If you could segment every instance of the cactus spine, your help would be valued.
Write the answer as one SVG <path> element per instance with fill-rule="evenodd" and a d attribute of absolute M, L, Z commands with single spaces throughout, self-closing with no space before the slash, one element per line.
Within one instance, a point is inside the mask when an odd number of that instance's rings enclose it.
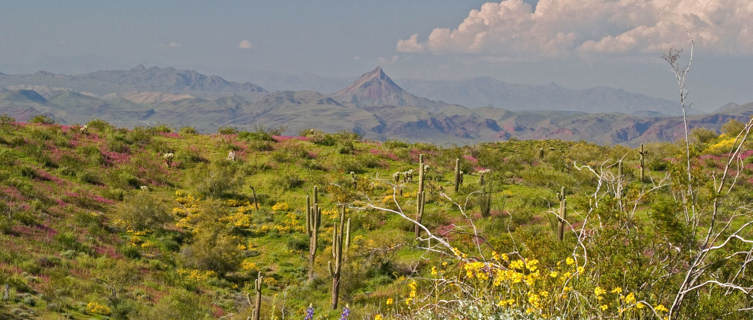
<path fill-rule="evenodd" d="M 257 279 L 255 281 L 255 287 L 254 287 L 256 294 L 254 310 L 253 309 L 252 319 L 257 320 L 261 319 L 260 318 L 260 314 L 261 302 L 262 295 L 261 291 L 262 289 L 263 277 L 259 271 Z"/>
<path fill-rule="evenodd" d="M 339 225 L 333 228 L 332 259 L 328 264 L 328 268 L 332 279 L 332 283 L 331 304 L 333 310 L 337 308 L 339 297 L 339 291 L 341 275 L 341 271 L 343 258 L 343 243 L 344 239 L 349 239 L 349 229 L 350 221 L 347 222 L 348 228 L 346 232 L 345 211 L 345 207 L 344 205 L 340 207 L 340 212 Z M 349 240 L 347 242 L 349 245 Z"/>
<path fill-rule="evenodd" d="M 457 193 L 459 190 L 459 188 L 462 183 L 462 174 L 460 170 L 460 159 L 456 157 L 455 162 L 455 174 L 454 187 L 454 191 Z"/>
<path fill-rule="evenodd" d="M 565 187 L 563 186 L 558 194 L 558 199 L 560 200 L 559 219 L 559 232 L 558 237 L 560 241 L 563 241 L 564 237 L 565 222 L 567 217 Z"/>
<path fill-rule="evenodd" d="M 425 168 L 423 160 L 423 154 L 419 154 L 419 178 L 417 196 L 417 212 L 416 219 L 417 223 L 414 227 L 415 236 L 417 239 L 420 235 L 420 228 L 418 224 L 421 223 L 424 212 L 425 200 L 424 182 L 425 176 Z"/>
<path fill-rule="evenodd" d="M 641 149 L 639 153 L 640 159 L 640 180 L 641 182 L 645 182 L 645 156 L 648 155 L 648 152 L 644 150 L 644 146 L 645 145 L 641 144 Z"/>
<path fill-rule="evenodd" d="M 321 208 L 319 208 L 318 197 L 318 188 L 315 186 L 313 190 L 313 207 L 311 201 L 311 197 L 307 195 L 306 200 L 307 204 L 306 217 L 306 231 L 309 238 L 309 258 L 308 281 L 311 282 L 314 278 L 314 267 L 318 241 L 318 234 L 321 221 Z"/>

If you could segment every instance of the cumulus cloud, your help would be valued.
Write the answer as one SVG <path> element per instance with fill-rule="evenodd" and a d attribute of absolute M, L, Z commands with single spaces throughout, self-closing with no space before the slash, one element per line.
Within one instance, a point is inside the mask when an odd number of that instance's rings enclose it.
<path fill-rule="evenodd" d="M 251 49 L 252 47 L 252 43 L 248 40 L 241 40 L 238 45 L 238 48 L 245 49 Z"/>
<path fill-rule="evenodd" d="M 413 34 L 407 39 L 403 40 L 399 40 L 397 44 L 397 50 L 400 52 L 405 52 L 409 53 L 420 52 L 424 50 L 424 46 L 418 42 L 418 34 Z"/>
<path fill-rule="evenodd" d="M 753 1 L 749 0 L 540 0 L 535 8 L 522 0 L 504 0 L 498 3 L 489 2 L 474 10 L 455 28 L 435 28 L 424 41 L 416 34 L 397 42 L 398 52 L 472 53 L 508 56 L 558 56 L 572 54 L 604 54 L 656 53 L 664 51 L 671 47 L 685 47 L 691 37 L 703 49 L 722 54 L 753 55 Z"/>

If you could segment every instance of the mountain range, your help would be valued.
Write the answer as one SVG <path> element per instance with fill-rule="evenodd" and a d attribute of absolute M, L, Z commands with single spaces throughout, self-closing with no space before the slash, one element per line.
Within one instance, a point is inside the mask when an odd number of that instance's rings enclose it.
<path fill-rule="evenodd" d="M 467 81 L 455 86 L 451 82 L 424 81 L 424 93 L 434 90 L 426 82 L 445 88 L 436 92 L 435 96 L 451 91 L 462 92 L 479 102 L 507 98 L 511 104 L 529 106 L 526 111 L 489 107 L 466 107 L 451 99 L 446 102 L 416 95 L 400 86 L 379 67 L 363 75 L 350 85 L 331 94 L 308 91 L 269 91 L 255 84 L 229 81 L 217 76 L 207 76 L 194 71 L 139 66 L 130 70 L 102 71 L 79 75 L 61 75 L 43 72 L 26 75 L 0 75 L 0 107 L 0 111 L 23 121 L 37 114 L 43 114 L 65 123 L 84 123 L 94 118 L 102 119 L 117 125 L 130 127 L 163 123 L 174 127 L 191 126 L 205 132 L 216 131 L 218 127 L 230 126 L 248 129 L 259 127 L 284 128 L 289 135 L 314 127 L 329 132 L 340 131 L 354 131 L 370 139 L 398 139 L 449 144 L 463 144 L 511 139 L 545 139 L 586 140 L 598 143 L 635 145 L 643 142 L 675 140 L 682 136 L 682 118 L 666 114 L 668 109 L 680 110 L 674 103 L 609 88 L 598 88 L 578 91 L 551 85 L 539 88 L 542 93 L 537 99 L 524 97 L 536 95 L 536 90 L 500 82 L 493 79 Z M 718 129 L 729 119 L 743 119 L 753 114 L 753 104 L 743 105 L 728 105 L 714 113 L 690 116 L 690 126 Z M 616 107 L 622 113 L 590 113 L 585 111 L 609 110 Z M 508 88 L 492 95 L 481 92 L 494 92 L 496 87 Z M 609 104 L 599 108 L 595 107 L 599 102 Z M 467 93 L 462 87 L 475 88 Z M 411 82 L 415 89 L 421 82 Z"/>

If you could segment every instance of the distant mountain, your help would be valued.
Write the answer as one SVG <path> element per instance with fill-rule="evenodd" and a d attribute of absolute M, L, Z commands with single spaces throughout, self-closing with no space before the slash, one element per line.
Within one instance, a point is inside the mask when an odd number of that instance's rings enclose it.
<path fill-rule="evenodd" d="M 255 95 L 267 92 L 264 88 L 248 82 L 242 83 L 228 81 L 216 75 L 209 76 L 190 70 L 180 70 L 173 68 L 146 67 L 140 65 L 129 70 L 120 70 L 100 71 L 76 75 L 64 75 L 41 71 L 33 74 L 17 75 L 7 75 L 0 77 L 0 87 L 8 87 L 31 86 L 59 89 L 67 89 L 100 95 L 146 91 L 151 92 L 180 93 L 203 95 L 240 94 Z"/>
<path fill-rule="evenodd" d="M 565 88 L 553 83 L 546 85 L 531 85 L 513 84 L 486 77 L 452 81 L 428 80 L 402 80 L 398 81 L 405 89 L 415 94 L 451 103 L 472 107 L 493 106 L 515 111 L 539 111 L 548 110 L 575 111 L 596 113 L 609 112 L 617 112 L 631 114 L 644 114 L 659 113 L 668 115 L 679 114 L 679 105 L 671 101 L 647 96 L 607 87 L 598 87 L 580 90 Z"/>
<path fill-rule="evenodd" d="M 404 90 L 399 86 L 385 73 L 381 67 L 378 67 L 373 70 L 364 74 L 349 86 L 336 92 L 331 97 L 343 103 L 349 103 L 359 107 L 388 106 L 408 106 L 421 107 L 435 109 L 448 106 L 448 104 L 416 96 Z"/>
<path fill-rule="evenodd" d="M 203 132 L 212 132 L 226 125 L 250 130 L 259 126 L 283 128 L 287 134 L 296 134 L 304 129 L 315 128 L 329 132 L 344 131 L 356 132 L 370 139 L 398 139 L 446 144 L 465 144 L 512 139 L 545 139 L 586 140 L 598 143 L 635 145 L 646 142 L 675 140 L 682 137 L 682 118 L 669 116 L 616 113 L 589 113 L 574 111 L 514 111 L 492 107 L 469 108 L 416 96 L 396 84 L 380 67 L 361 77 L 349 86 L 331 95 L 310 91 L 288 91 L 248 93 L 249 86 L 213 80 L 199 76 L 189 76 L 178 82 L 171 76 L 164 76 L 166 84 L 160 85 L 155 77 L 149 85 L 132 82 L 134 74 L 130 72 L 101 74 L 91 77 L 108 80 L 108 86 L 122 85 L 104 95 L 93 93 L 95 88 L 88 86 L 88 91 L 78 91 L 67 88 L 64 83 L 14 85 L 0 91 L 0 114 L 7 114 L 23 121 L 39 114 L 47 115 L 62 123 L 85 123 L 96 117 L 120 126 L 165 124 L 175 127 L 191 126 Z M 689 127 L 704 127 L 717 130 L 730 119 L 745 120 L 753 114 L 753 103 L 745 105 L 729 105 L 712 114 L 689 116 Z M 242 88 L 239 94 L 222 91 L 232 87 Z M 166 88 L 162 91 L 133 90 L 137 88 Z M 125 75 L 123 80 L 113 80 L 115 74 Z M 44 75 L 48 78 L 78 76 L 58 76 Z M 139 67 L 135 74 L 146 74 Z M 163 70 L 153 74 L 171 74 Z"/>
<path fill-rule="evenodd" d="M 726 114 L 748 114 L 753 108 L 753 102 L 741 105 L 734 103 L 730 103 L 719 108 L 715 113 Z"/>

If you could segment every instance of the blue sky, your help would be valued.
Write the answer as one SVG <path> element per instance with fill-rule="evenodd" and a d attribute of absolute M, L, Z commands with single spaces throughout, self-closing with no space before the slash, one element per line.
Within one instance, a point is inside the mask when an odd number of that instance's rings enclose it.
<path fill-rule="evenodd" d="M 578 88 L 605 85 L 668 98 L 676 97 L 673 79 L 659 59 L 660 53 L 647 51 L 643 48 L 669 41 L 665 38 L 639 38 L 633 46 L 615 54 L 604 49 L 622 48 L 621 39 L 635 40 L 630 23 L 576 16 L 585 12 L 621 10 L 606 7 L 583 8 L 570 19 L 534 20 L 511 24 L 527 16 L 525 4 L 507 11 L 509 3 L 487 5 L 481 14 L 498 14 L 499 25 L 475 25 L 472 33 L 456 31 L 472 9 L 481 9 L 486 0 L 403 0 L 197 1 L 75 1 L 30 0 L 26 1 L 4 1 L 0 16 L 0 73 L 23 73 L 41 70 L 69 73 L 77 73 L 103 69 L 129 68 L 137 64 L 181 67 L 222 75 L 235 80 L 243 80 L 258 70 L 292 73 L 311 73 L 330 77 L 355 77 L 379 64 L 396 78 L 448 79 L 491 76 L 505 81 L 523 83 L 558 83 L 564 86 Z M 747 43 L 739 44 L 740 34 L 725 32 L 715 39 L 699 42 L 697 68 L 691 75 L 691 93 L 701 108 L 717 107 L 730 101 L 753 102 L 753 83 L 748 79 L 753 66 L 753 53 Z M 556 30 L 570 30 L 576 41 L 550 47 L 558 55 L 540 56 L 542 42 L 509 40 L 509 35 L 545 40 L 547 46 L 555 35 L 540 26 L 552 27 Z M 552 4 L 574 7 L 569 0 L 541 0 L 554 18 L 568 15 Z M 440 35 L 438 28 L 447 28 L 453 36 L 428 38 L 430 34 Z M 468 44 L 469 39 L 476 39 L 480 33 L 487 37 L 476 47 Z M 412 46 L 397 46 L 400 41 L 408 41 L 416 33 Z M 250 48 L 238 48 L 242 39 L 250 42 Z M 532 31 L 515 29 L 530 26 Z M 591 24 L 577 25 L 582 19 Z M 724 24 L 716 29 L 733 28 Z M 716 50 L 720 45 L 728 51 Z"/>

